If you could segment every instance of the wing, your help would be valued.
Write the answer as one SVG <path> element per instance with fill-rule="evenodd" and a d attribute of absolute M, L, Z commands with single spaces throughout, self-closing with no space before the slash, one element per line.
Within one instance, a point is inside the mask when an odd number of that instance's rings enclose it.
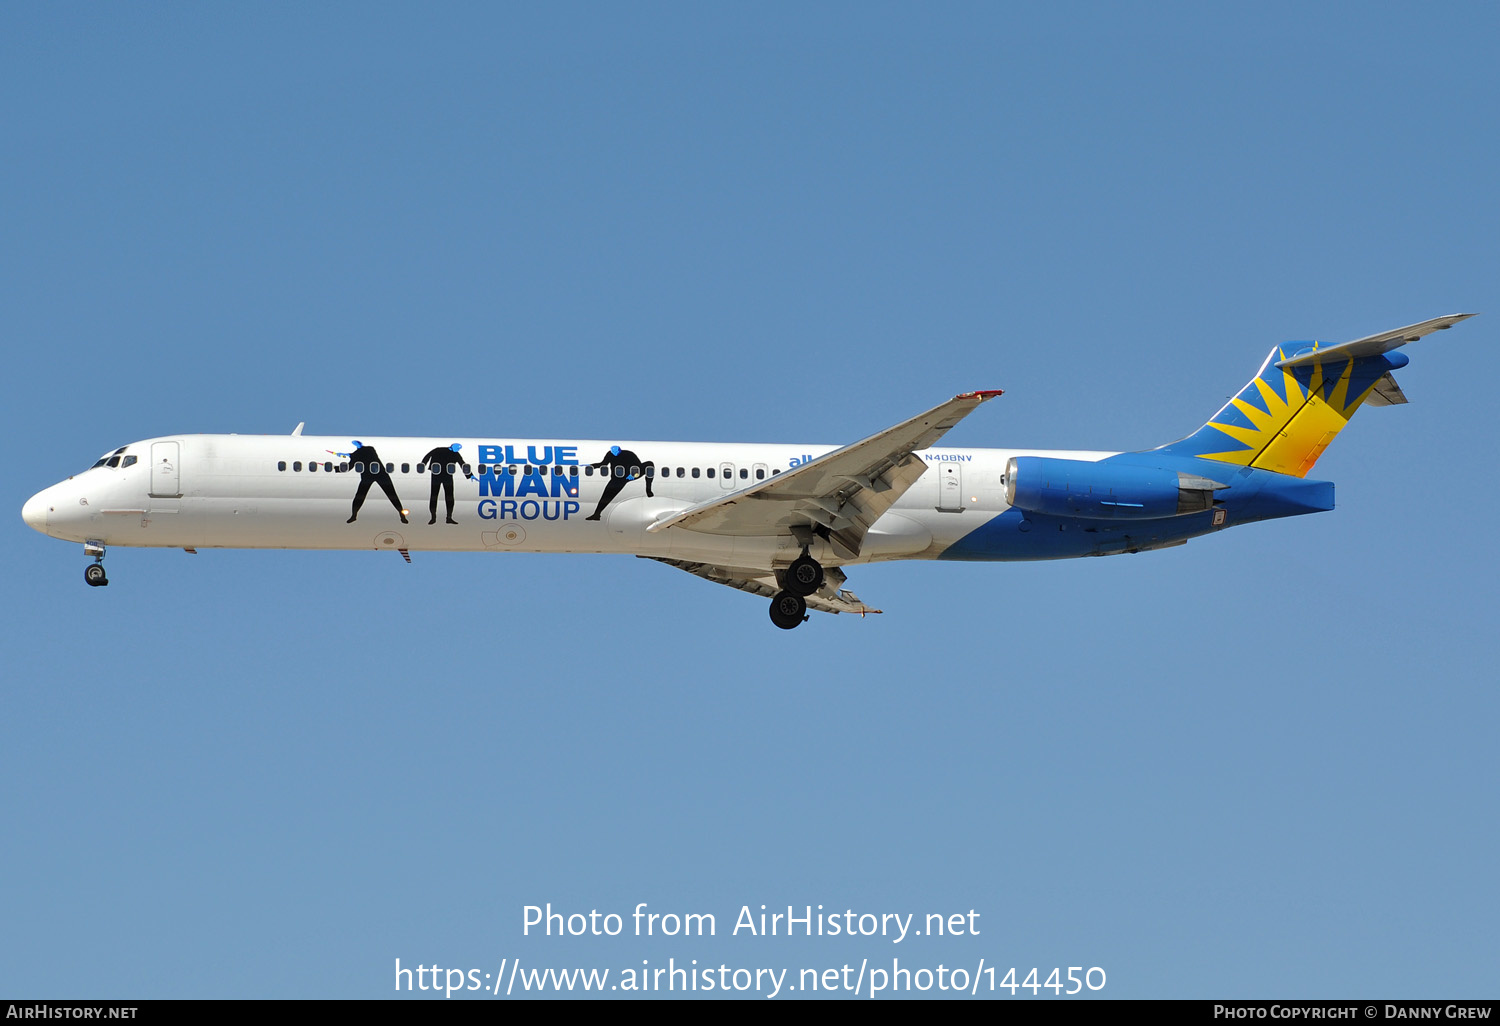
<path fill-rule="evenodd" d="M 770 536 L 807 530 L 823 534 L 850 559 L 858 555 L 866 532 L 922 474 L 928 465 L 914 453 L 930 447 L 980 404 L 1003 393 L 999 390 L 967 392 L 911 419 L 766 480 L 668 516 L 646 527 L 652 533 L 678 527 L 709 534 L 732 536 Z"/>
<path fill-rule="evenodd" d="M 759 569 L 721 566 L 659 557 L 640 557 L 650 558 L 685 571 L 706 580 L 768 598 L 774 598 L 781 590 L 773 571 Z M 841 613 L 877 614 L 883 611 L 868 606 L 850 591 L 840 589 L 846 578 L 840 569 L 825 568 L 825 585 L 819 592 L 805 598 L 808 608 L 836 614 Z"/>
<path fill-rule="evenodd" d="M 1475 314 L 1455 314 L 1436 318 L 1413 325 L 1325 348 L 1319 348 L 1278 361 L 1276 367 L 1294 367 L 1329 361 L 1380 355 L 1436 331 L 1445 329 Z"/>

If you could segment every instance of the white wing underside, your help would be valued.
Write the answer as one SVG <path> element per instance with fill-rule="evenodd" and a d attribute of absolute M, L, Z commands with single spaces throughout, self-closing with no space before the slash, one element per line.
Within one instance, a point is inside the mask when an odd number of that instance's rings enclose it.
<path fill-rule="evenodd" d="M 709 581 L 768 598 L 774 597 L 781 589 L 774 572 L 762 569 L 724 566 L 658 557 L 641 557 L 654 559 Z M 846 579 L 842 571 L 836 568 L 825 568 L 825 586 L 817 593 L 805 598 L 808 608 L 836 614 L 841 613 L 877 614 L 882 611 L 866 605 L 854 593 L 840 588 Z"/>
<path fill-rule="evenodd" d="M 846 558 L 856 557 L 870 528 L 925 471 L 927 465 L 915 452 L 929 448 L 980 404 L 1001 394 L 999 390 L 967 392 L 891 428 L 817 458 L 794 469 L 666 517 L 646 527 L 648 532 L 681 529 L 721 536 L 762 537 L 813 532 L 825 537 Z"/>

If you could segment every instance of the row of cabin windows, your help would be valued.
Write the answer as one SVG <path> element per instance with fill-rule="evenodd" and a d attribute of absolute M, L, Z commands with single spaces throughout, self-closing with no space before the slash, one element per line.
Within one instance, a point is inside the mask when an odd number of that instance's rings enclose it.
<path fill-rule="evenodd" d="M 700 478 L 700 472 L 710 480 L 716 477 L 715 467 L 702 468 L 664 467 L 659 470 L 649 464 L 644 471 L 644 476 L 670 478 L 675 473 L 676 478 Z M 305 471 L 346 472 L 364 473 L 365 467 L 363 463 L 352 464 L 308 461 Z M 614 466 L 613 476 L 637 478 L 642 476 L 642 468 Z M 555 466 L 551 468 L 551 475 L 578 477 L 580 468 L 576 466 Z M 513 465 L 493 467 L 495 474 L 519 475 L 520 465 Z M 471 469 L 467 464 L 448 464 L 445 469 L 450 476 L 462 470 L 467 476 Z M 756 481 L 766 478 L 766 468 L 755 468 L 754 474 Z M 290 463 L 292 472 L 301 472 L 305 469 L 301 460 Z M 741 480 L 748 480 L 750 476 L 749 468 L 739 468 L 738 475 Z M 594 466 L 584 466 L 582 475 L 592 477 L 595 471 Z M 412 472 L 410 463 L 402 463 L 399 470 L 403 474 Z M 387 463 L 384 468 L 386 473 L 396 473 L 395 463 Z M 287 461 L 278 461 L 278 471 L 288 471 Z M 416 472 L 420 474 L 427 471 L 427 465 L 417 463 Z M 484 475 L 489 468 L 483 463 L 478 466 L 479 474 Z M 135 462 L 135 456 L 128 456 L 124 465 L 129 466 Z M 599 476 L 608 476 L 607 468 L 599 468 Z M 726 468 L 723 476 L 728 477 L 732 471 Z M 380 473 L 377 464 L 370 472 Z M 539 472 L 546 474 L 548 468 L 542 467 Z M 777 475 L 780 471 L 774 468 L 770 474 Z"/>
<path fill-rule="evenodd" d="M 689 477 L 700 478 L 700 468 L 675 467 L 675 478 Z M 738 477 L 742 480 L 749 480 L 751 471 L 744 467 L 738 469 Z M 759 467 L 754 470 L 755 480 L 763 480 L 766 476 L 766 468 Z M 658 474 L 662 477 L 673 477 L 674 468 L 664 466 Z M 716 468 L 709 467 L 704 470 L 704 475 L 711 479 L 716 477 Z M 646 467 L 645 476 L 650 477 L 658 476 L 653 467 Z M 639 476 L 640 472 L 639 468 L 633 467 L 629 469 L 632 476 Z M 726 479 L 732 474 L 732 468 L 724 468 L 723 475 Z M 622 476 L 623 468 L 615 467 L 615 476 Z M 780 470 L 774 469 L 770 471 L 773 476 L 779 474 Z"/>

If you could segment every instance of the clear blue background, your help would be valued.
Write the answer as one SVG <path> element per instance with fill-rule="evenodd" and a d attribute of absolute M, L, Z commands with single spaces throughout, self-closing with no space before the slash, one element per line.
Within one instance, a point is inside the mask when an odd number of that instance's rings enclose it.
<path fill-rule="evenodd" d="M 395 966 L 637 966 L 641 959 L 792 968 L 871 964 L 1104 967 L 1110 996 L 1494 996 L 1498 988 L 1494 447 L 1499 17 L 1492 5 L 1301 5 L 488 5 L 7 5 L 0 14 L 0 318 L 7 445 L 0 830 L 0 990 L 8 996 L 386 996 Z M 858 569 L 850 582 L 884 617 L 821 617 L 790 634 L 769 625 L 763 602 L 630 557 L 468 555 L 112 550 L 109 589 L 85 588 L 82 552 L 23 526 L 24 498 L 125 442 L 169 432 L 407 434 L 847 442 L 972 387 L 1008 390 L 950 435 L 952 444 L 1127 449 L 1161 444 L 1198 427 L 1283 339 L 1340 341 L 1461 309 L 1491 314 L 1409 347 L 1408 407 L 1362 412 L 1315 471 L 1337 482 L 1339 508 L 1135 557 L 1028 565 L 912 563 Z M 725 936 L 741 904 L 982 914 L 975 938 L 757 940 Z M 697 943 L 522 938 L 522 905 L 716 913 L 721 936 Z"/>

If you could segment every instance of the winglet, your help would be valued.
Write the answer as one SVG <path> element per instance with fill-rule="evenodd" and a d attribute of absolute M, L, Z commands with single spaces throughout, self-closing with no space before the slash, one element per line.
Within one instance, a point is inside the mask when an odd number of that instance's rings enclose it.
<path fill-rule="evenodd" d="M 981 402 L 1003 395 L 1004 391 L 1000 389 L 994 389 L 992 390 L 977 390 L 959 394 L 955 398 L 956 400 L 969 399 L 976 399 Z"/>
<path fill-rule="evenodd" d="M 295 429 L 290 433 L 294 437 L 300 437 L 305 426 L 305 422 L 299 422 Z"/>

